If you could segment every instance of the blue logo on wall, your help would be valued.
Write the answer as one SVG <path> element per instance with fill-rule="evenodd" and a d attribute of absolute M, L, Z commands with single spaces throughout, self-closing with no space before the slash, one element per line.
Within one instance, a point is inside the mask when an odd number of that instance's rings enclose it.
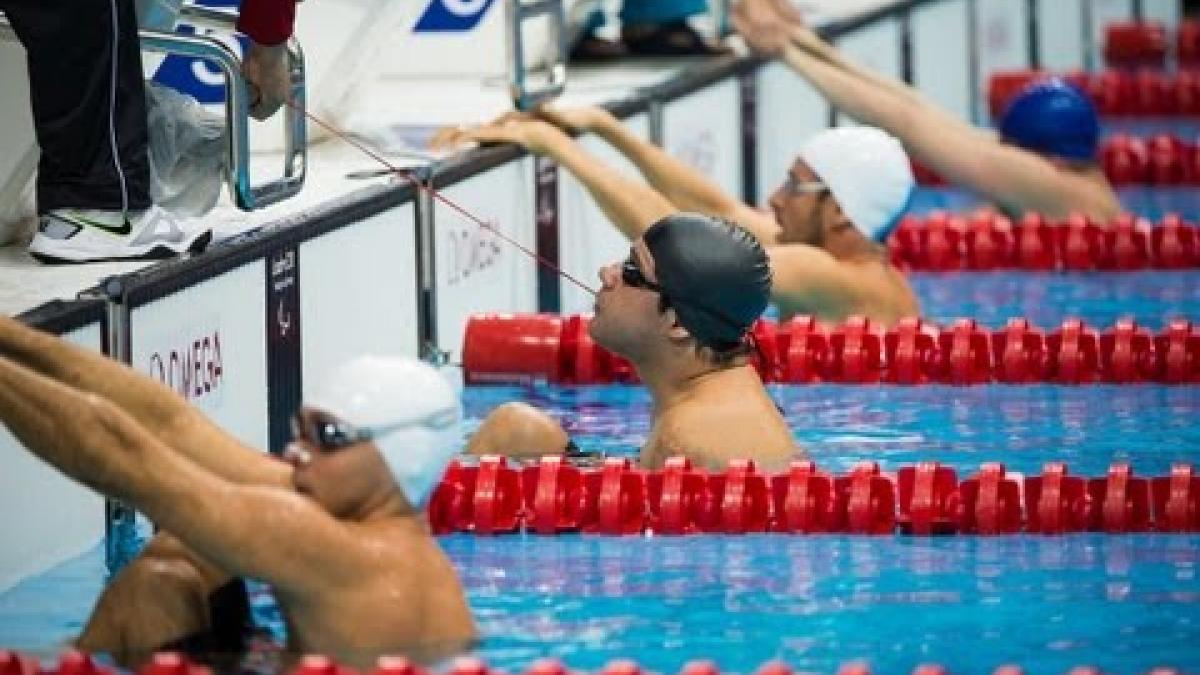
<path fill-rule="evenodd" d="M 191 95 L 203 104 L 217 104 L 226 101 L 224 79 L 219 69 L 205 60 L 172 55 L 168 55 L 164 60 L 154 75 L 153 81 Z M 244 54 L 248 44 L 248 39 L 227 34 L 213 34 L 221 39 L 240 57 Z M 240 5 L 240 0 L 199 0 L 198 4 L 211 7 L 236 8 Z M 181 33 L 196 33 L 190 26 L 180 26 L 177 31 Z M 202 34 L 211 34 L 210 31 L 201 31 Z"/>
<path fill-rule="evenodd" d="M 433 0 L 414 27 L 414 32 L 461 32 L 473 30 L 480 22 L 492 4 L 494 0 Z"/>

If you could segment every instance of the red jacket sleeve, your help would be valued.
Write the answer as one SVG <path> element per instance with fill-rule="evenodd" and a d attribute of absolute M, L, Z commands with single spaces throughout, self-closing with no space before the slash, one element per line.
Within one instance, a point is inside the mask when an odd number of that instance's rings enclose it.
<path fill-rule="evenodd" d="M 292 35 L 296 8 L 296 0 L 242 0 L 237 28 L 257 43 L 267 45 L 275 45 L 284 42 Z"/>

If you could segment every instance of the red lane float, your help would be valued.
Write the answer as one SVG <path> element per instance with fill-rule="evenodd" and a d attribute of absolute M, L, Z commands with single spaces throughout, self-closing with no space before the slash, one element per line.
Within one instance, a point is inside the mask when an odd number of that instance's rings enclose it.
<path fill-rule="evenodd" d="M 1105 28 L 1103 53 L 1106 65 L 1117 67 L 1154 66 L 1161 68 L 1165 63 L 1167 51 L 1168 39 L 1166 27 L 1160 22 L 1121 22 L 1108 24 Z"/>
<path fill-rule="evenodd" d="M 1058 76 L 1076 87 L 1090 98 L 1100 115 L 1106 117 L 1161 117 L 1192 116 L 1200 112 L 1200 105 L 1197 101 L 1197 81 L 1195 69 L 1181 69 L 1171 74 L 1160 70 L 1136 69 L 1110 69 L 1092 73 L 1079 72 L 1055 73 L 1037 70 L 1017 70 L 996 72 L 990 77 L 987 97 L 992 120 L 999 120 L 1012 98 L 1033 82 Z M 1195 24 L 1191 24 L 1186 31 L 1181 31 L 1181 39 L 1186 35 L 1188 39 L 1187 52 L 1181 52 L 1181 57 L 1197 53 Z M 922 173 L 914 172 L 919 179 L 923 177 Z"/>
<path fill-rule="evenodd" d="M 1169 214 L 1156 227 L 1147 219 L 1125 214 L 1103 226 L 1080 215 L 1074 215 L 1064 221 L 1054 223 L 1037 214 L 1027 214 L 1014 226 L 1006 216 L 987 210 L 978 210 L 967 220 L 937 211 L 923 217 L 905 216 L 887 243 L 892 262 L 903 269 L 944 272 L 1013 269 L 1033 271 L 1123 271 L 1147 269 L 1185 269 L 1200 266 L 1200 233 L 1195 225 L 1183 222 L 1177 215 Z M 1168 164 L 1161 171 L 1173 171 Z"/>
<path fill-rule="evenodd" d="M 1200 328 L 1185 320 L 1176 320 L 1156 335 L 1127 318 L 1101 331 L 1072 318 L 1053 331 L 1042 331 L 1024 319 L 1011 319 L 1005 327 L 992 332 L 970 319 L 960 319 L 946 329 L 917 318 L 905 318 L 887 332 L 866 318 L 852 317 L 840 325 L 826 326 L 804 315 L 778 326 L 762 320 L 753 328 L 758 348 L 752 360 L 764 381 L 796 384 L 825 382 L 849 384 L 890 383 L 904 385 L 941 384 L 968 385 L 996 382 L 1015 384 L 1046 383 L 1070 384 L 1158 382 L 1172 384 L 1200 383 Z M 519 363 L 506 357 L 489 358 L 470 342 L 464 345 L 466 381 L 476 383 L 548 381 L 552 383 L 585 385 L 637 381 L 631 374 L 613 378 L 611 366 L 619 360 L 590 341 L 561 339 L 557 341 L 543 337 L 540 357 L 523 373 Z M 467 340 L 482 338 L 488 349 L 506 351 L 508 340 L 524 342 L 529 334 L 527 328 L 541 320 L 537 315 L 484 315 L 468 321 Z M 587 332 L 588 317 L 575 316 L 541 323 L 567 327 L 563 330 Z M 605 365 L 550 374 L 543 364 L 581 362 Z M 586 350 L 582 356 L 572 350 L 572 346 Z M 516 327 L 509 335 L 508 321 Z"/>
<path fill-rule="evenodd" d="M 806 534 L 819 533 L 936 535 L 941 534 L 1001 535 L 1022 532 L 1056 534 L 1071 532 L 1200 532 L 1200 481 L 1189 464 L 1174 465 L 1169 476 L 1138 477 L 1124 461 L 1113 464 L 1106 476 L 1089 478 L 1070 475 L 1065 463 L 1050 463 L 1036 476 L 1009 475 L 1002 464 L 990 463 L 960 482 L 954 470 L 933 462 L 901 467 L 894 473 L 884 472 L 877 462 L 861 462 L 843 476 L 822 472 L 809 460 L 796 460 L 784 473 L 762 474 L 751 460 L 732 460 L 725 471 L 698 470 L 684 457 L 670 457 L 661 470 L 636 470 L 627 458 L 610 458 L 600 467 L 576 467 L 557 455 L 521 468 L 510 467 L 502 457 L 482 457 L 476 467 L 453 462 L 431 500 L 429 518 L 435 533 L 469 532 L 483 535 L 520 532 L 549 535 L 567 532 L 619 535 L 654 533 L 663 535 L 773 533 Z M 444 502 L 456 498 L 460 511 Z"/>

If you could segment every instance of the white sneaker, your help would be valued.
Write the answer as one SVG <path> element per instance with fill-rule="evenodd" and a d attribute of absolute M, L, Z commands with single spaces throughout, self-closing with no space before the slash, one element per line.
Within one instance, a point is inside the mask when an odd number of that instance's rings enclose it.
<path fill-rule="evenodd" d="M 127 220 L 120 211 L 57 209 L 41 216 L 39 227 L 28 248 L 29 253 L 41 262 L 51 264 L 140 259 L 155 259 L 172 257 L 187 252 L 202 252 L 212 238 L 211 228 L 203 228 L 199 221 L 178 218 L 156 205 L 143 211 L 130 213 Z"/>

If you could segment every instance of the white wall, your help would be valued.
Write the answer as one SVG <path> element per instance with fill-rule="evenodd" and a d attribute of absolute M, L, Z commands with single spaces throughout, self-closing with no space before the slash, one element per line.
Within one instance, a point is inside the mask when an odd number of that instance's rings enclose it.
<path fill-rule="evenodd" d="M 302 244 L 299 251 L 303 384 L 306 395 L 312 392 L 333 367 L 351 357 L 367 353 L 418 356 L 416 255 L 414 207 L 406 204 Z"/>
<path fill-rule="evenodd" d="M 7 430 L 0 426 L 0 507 L 0 583 L 0 593 L 27 576 L 36 574 L 90 549 L 102 539 L 104 531 L 104 500 L 100 495 L 67 478 L 23 448 Z M 101 331 L 98 323 L 65 334 L 65 339 L 98 352 L 101 348 Z"/>
<path fill-rule="evenodd" d="M 756 87 L 757 91 L 756 122 L 757 143 L 756 152 L 757 204 L 764 204 L 773 190 L 781 183 L 793 163 L 804 140 L 828 126 L 829 107 L 824 98 L 802 78 L 782 64 L 772 62 L 758 71 Z"/>
<path fill-rule="evenodd" d="M 855 63 L 871 71 L 895 80 L 903 80 L 902 43 L 901 26 L 899 20 L 892 18 L 886 18 L 840 38 L 836 46 L 847 57 Z M 838 126 L 858 124 L 855 120 L 846 115 L 838 113 L 836 122 Z"/>
<path fill-rule="evenodd" d="M 913 84 L 932 101 L 965 120 L 972 118 L 970 61 L 967 57 L 970 48 L 967 27 L 969 19 L 968 4 L 963 0 L 946 0 L 915 7 L 910 19 Z"/>
<path fill-rule="evenodd" d="M 559 215 L 559 261 L 564 270 L 594 287 L 598 287 L 597 272 L 600 266 L 623 259 L 628 255 L 630 243 L 602 212 L 586 188 L 564 169 L 559 169 L 558 197 Z M 597 136 L 589 135 L 580 139 L 581 145 L 589 152 L 615 170 L 635 180 L 644 181 L 636 167 L 617 151 Z M 561 297 L 561 313 L 568 314 L 592 312 L 594 297 L 565 280 L 560 281 Z M 638 114 L 624 121 L 626 126 L 635 134 L 644 139 L 649 137 L 648 115 Z"/>
<path fill-rule="evenodd" d="M 740 86 L 736 79 L 731 79 L 710 86 L 667 103 L 663 106 L 662 143 L 667 152 L 705 174 L 731 195 L 738 196 L 742 194 L 742 152 Z"/>
<path fill-rule="evenodd" d="M 1054 71 L 1065 71 L 1083 69 L 1086 50 L 1085 39 L 1087 32 L 1081 25 L 1084 14 L 1083 4 L 1086 0 L 1055 0 L 1051 2 L 1039 2 L 1037 8 L 1037 28 L 1039 56 L 1042 68 Z"/>
<path fill-rule="evenodd" d="M 977 107 L 975 120 L 980 123 L 987 123 L 989 116 L 986 95 L 991 74 L 998 71 L 1026 69 L 1030 67 L 1030 48 L 1028 36 L 1028 7 L 1026 3 L 1009 0 L 976 0 Z"/>
<path fill-rule="evenodd" d="M 467 320 L 471 314 L 489 311 L 536 311 L 536 262 L 498 236 L 438 202 L 435 206 L 435 218 L 437 331 L 439 347 L 450 352 L 452 362 L 461 360 L 462 340 Z M 490 170 L 442 190 L 442 194 L 530 250 L 535 247 L 535 225 L 533 209 L 534 185 L 533 159 L 525 158 Z"/>
<path fill-rule="evenodd" d="M 267 385 L 265 309 L 265 262 L 257 260 L 222 275 L 131 310 L 131 364 L 134 369 L 164 382 L 246 445 L 265 450 L 268 445 Z"/>

